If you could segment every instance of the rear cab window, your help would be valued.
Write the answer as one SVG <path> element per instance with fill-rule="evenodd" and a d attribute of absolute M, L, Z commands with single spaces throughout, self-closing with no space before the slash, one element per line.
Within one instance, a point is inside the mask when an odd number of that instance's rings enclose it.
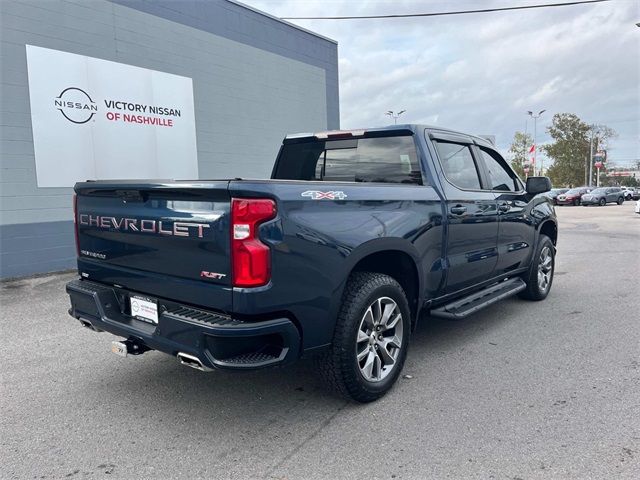
<path fill-rule="evenodd" d="M 280 152 L 272 178 L 293 180 L 390 183 L 423 185 L 423 178 L 413 137 L 409 135 L 365 138 L 305 141 L 298 143 L 285 143 Z"/>

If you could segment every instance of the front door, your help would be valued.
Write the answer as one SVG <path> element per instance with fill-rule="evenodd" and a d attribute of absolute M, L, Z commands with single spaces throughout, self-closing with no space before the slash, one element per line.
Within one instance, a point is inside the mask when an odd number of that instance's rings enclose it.
<path fill-rule="evenodd" d="M 529 214 L 529 198 L 521 182 L 499 153 L 492 149 L 485 146 L 474 146 L 478 158 L 482 159 L 481 165 L 484 169 L 485 188 L 493 193 L 497 202 L 499 222 L 498 245 L 498 259 L 494 275 L 499 275 L 524 266 L 528 265 L 533 251 L 535 236 L 532 220 Z"/>
<path fill-rule="evenodd" d="M 443 176 L 442 183 L 446 201 L 446 213 L 448 221 L 446 244 L 446 278 L 445 293 L 452 293 L 486 280 L 492 276 L 497 260 L 497 251 L 498 219 L 496 198 L 493 193 L 482 189 L 480 171 L 472 153 L 470 140 L 465 143 L 465 136 L 456 141 L 444 140 L 436 137 L 434 141 Z"/>

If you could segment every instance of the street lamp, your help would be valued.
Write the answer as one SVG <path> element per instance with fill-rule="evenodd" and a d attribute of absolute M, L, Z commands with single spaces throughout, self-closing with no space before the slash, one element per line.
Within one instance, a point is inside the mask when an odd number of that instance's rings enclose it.
<path fill-rule="evenodd" d="M 387 115 L 393 118 L 394 120 L 394 124 L 397 124 L 397 120 L 399 116 L 406 112 L 406 110 L 402 110 L 396 113 L 390 110 L 385 113 L 385 115 Z"/>
<path fill-rule="evenodd" d="M 533 118 L 534 120 L 534 165 L 537 165 L 537 120 L 541 115 L 543 113 L 547 110 L 544 109 L 535 114 L 531 111 L 527 111 L 527 114 Z M 541 176 L 543 173 L 543 164 L 541 164 L 540 173 Z"/>

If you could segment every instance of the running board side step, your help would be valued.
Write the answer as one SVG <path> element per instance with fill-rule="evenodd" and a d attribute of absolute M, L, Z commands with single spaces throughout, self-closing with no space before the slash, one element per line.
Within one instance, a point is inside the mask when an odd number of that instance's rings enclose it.
<path fill-rule="evenodd" d="M 430 311 L 431 316 L 449 319 L 461 319 L 501 300 L 514 295 L 526 288 L 525 282 L 521 278 L 515 277 L 501 282 L 469 295 L 463 298 L 432 310 Z"/>

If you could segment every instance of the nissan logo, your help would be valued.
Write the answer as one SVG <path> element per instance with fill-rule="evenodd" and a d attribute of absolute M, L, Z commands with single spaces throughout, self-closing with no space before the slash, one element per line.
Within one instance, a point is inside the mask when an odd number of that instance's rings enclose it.
<path fill-rule="evenodd" d="M 76 87 L 70 87 L 63 90 L 58 97 L 54 98 L 54 105 L 62 114 L 69 121 L 76 124 L 83 124 L 92 119 L 97 112 L 97 105 L 85 91 Z"/>

